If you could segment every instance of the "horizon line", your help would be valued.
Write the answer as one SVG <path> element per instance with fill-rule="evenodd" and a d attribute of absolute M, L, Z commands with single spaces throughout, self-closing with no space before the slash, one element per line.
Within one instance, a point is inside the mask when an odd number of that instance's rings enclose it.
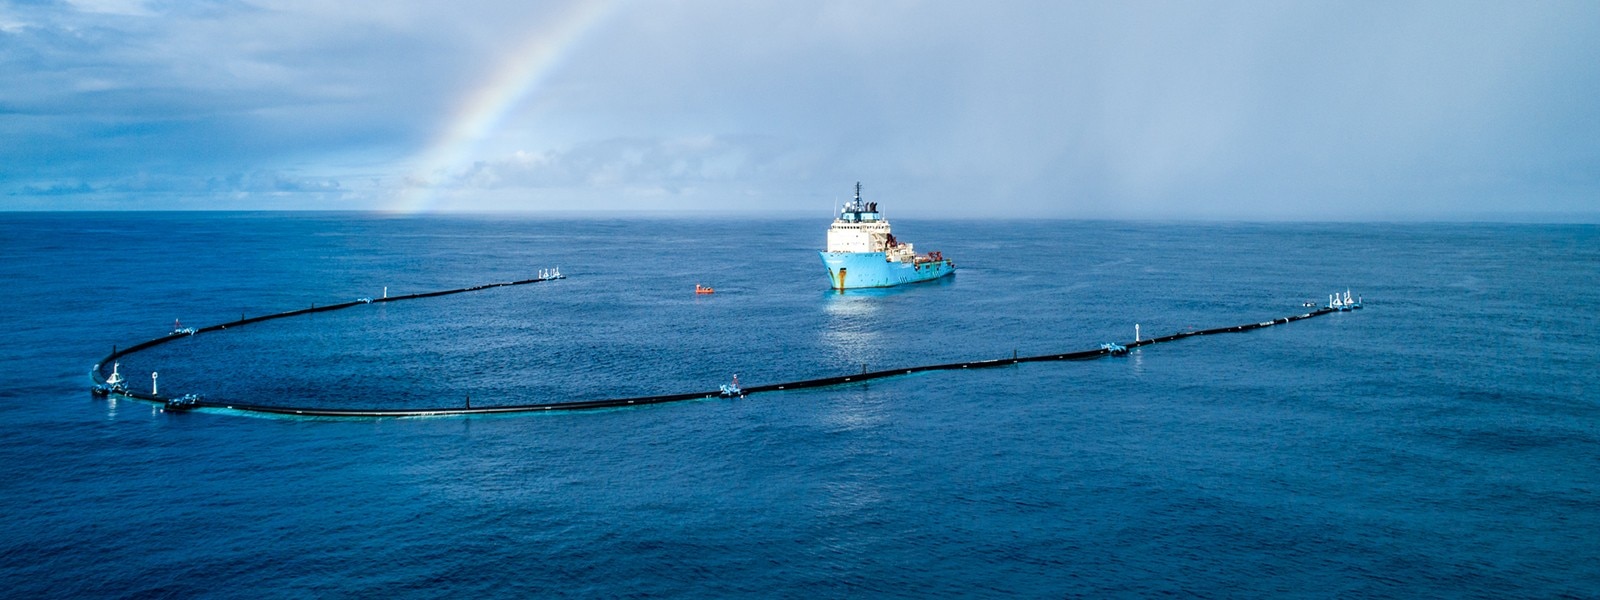
<path fill-rule="evenodd" d="M 696 218 L 712 214 L 731 214 L 725 208 L 627 209 L 620 208 L 436 210 L 425 213 L 401 213 L 379 208 L 279 209 L 272 208 L 244 209 L 173 208 L 169 209 L 0 209 L 0 215 L 26 215 L 75 214 L 79 215 L 152 214 L 344 214 L 376 216 L 399 219 L 460 216 L 473 217 L 503 216 L 526 217 L 544 215 L 576 220 L 596 218 Z M 1436 215 L 1406 215 L 1299 218 L 1249 218 L 1222 216 L 1179 215 L 1169 216 L 994 216 L 990 214 L 984 221 L 1074 221 L 1097 222 L 1302 224 L 1334 223 L 1364 224 L 1497 224 L 1600 225 L 1600 212 L 1546 213 L 1479 212 L 1452 216 Z M 815 219 L 815 210 L 733 210 L 740 218 L 793 219 Z M 910 220 L 948 220 L 971 219 L 971 215 L 942 211 L 933 211 L 919 215 L 901 216 L 895 218 Z"/>

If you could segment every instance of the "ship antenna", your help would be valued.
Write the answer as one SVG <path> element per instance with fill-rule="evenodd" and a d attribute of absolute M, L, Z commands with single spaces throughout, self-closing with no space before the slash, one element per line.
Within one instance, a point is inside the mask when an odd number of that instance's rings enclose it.
<path fill-rule="evenodd" d="M 858 181 L 856 184 L 856 189 L 855 199 L 858 203 L 861 198 L 860 194 L 861 190 L 861 183 Z"/>

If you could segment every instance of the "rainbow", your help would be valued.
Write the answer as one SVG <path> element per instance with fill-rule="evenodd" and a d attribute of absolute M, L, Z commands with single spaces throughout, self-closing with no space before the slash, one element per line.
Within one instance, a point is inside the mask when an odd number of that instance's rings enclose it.
<path fill-rule="evenodd" d="M 469 160 L 478 143 L 485 139 L 523 99 L 536 90 L 558 68 L 586 36 L 612 15 L 620 4 L 618 0 L 581 0 L 528 36 L 529 42 L 517 49 L 486 84 L 466 95 L 459 108 L 440 133 L 419 156 L 413 175 L 414 180 L 400 191 L 387 211 L 402 214 L 415 214 L 429 211 L 436 201 L 434 177 L 460 167 Z"/>

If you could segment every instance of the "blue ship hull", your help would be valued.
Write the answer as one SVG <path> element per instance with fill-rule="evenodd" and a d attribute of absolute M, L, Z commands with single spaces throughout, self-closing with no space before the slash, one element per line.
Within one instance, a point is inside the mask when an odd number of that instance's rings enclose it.
<path fill-rule="evenodd" d="M 950 260 L 941 260 L 916 264 L 887 261 L 885 252 L 832 252 L 820 251 L 819 255 L 828 271 L 831 287 L 838 290 L 887 287 L 936 279 L 954 273 L 955 267 Z"/>

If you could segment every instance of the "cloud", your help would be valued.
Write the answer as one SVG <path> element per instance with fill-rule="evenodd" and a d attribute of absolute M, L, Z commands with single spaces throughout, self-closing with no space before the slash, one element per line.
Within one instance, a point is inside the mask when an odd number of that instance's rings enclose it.
<path fill-rule="evenodd" d="M 799 142 L 774 136 L 750 135 L 702 135 L 670 138 L 614 138 L 543 151 L 518 151 L 493 159 L 479 160 L 463 168 L 435 174 L 432 178 L 412 177 L 403 180 L 403 188 L 410 193 L 427 193 L 442 210 L 702 210 L 709 205 L 744 213 L 793 210 L 797 200 L 815 208 L 821 186 L 844 189 L 838 182 L 819 181 L 817 175 L 826 161 Z M 800 190 L 786 193 L 773 190 Z"/>
<path fill-rule="evenodd" d="M 114 169 L 122 165 L 213 168 L 200 162 L 191 149 L 204 147 L 205 160 L 236 168 L 290 157 L 366 149 L 402 154 L 427 135 L 432 123 L 414 116 L 440 112 L 449 100 L 441 94 L 401 93 L 406 89 L 461 85 L 462 79 L 443 75 L 461 66 L 434 58 L 443 55 L 465 60 L 454 44 L 427 27 L 423 11 L 376 10 L 387 17 L 368 18 L 350 10 L 352 2 L 325 9 L 312 4 L 266 8 L 235 2 L 164 3 L 94 2 L 63 9 L 60 5 L 18 6 L 17 26 L 9 27 L 0 47 L 0 68 L 7 72 L 8 85 L 0 87 L 0 108 L 12 116 L 0 128 L 34 142 L 32 148 L 12 144 L 0 149 L 1 164 L 26 165 L 36 151 L 90 155 Z"/>
<path fill-rule="evenodd" d="M 458 6 L 409 1 L 105 2 L 7 4 L 0 17 L 0 200 L 0 208 L 22 206 L 30 195 L 60 203 L 94 195 L 100 207 L 121 193 L 129 207 L 161 208 L 163 199 L 128 186 L 144 178 L 256 208 L 303 206 L 292 198 L 328 195 L 376 209 L 406 190 L 432 189 L 453 208 L 540 208 L 583 202 L 614 208 L 720 195 L 756 211 L 813 202 L 859 180 L 912 213 L 1013 215 L 1238 218 L 1355 218 L 1399 214 L 1422 218 L 1511 210 L 1595 213 L 1600 202 L 1600 121 L 1590 105 L 1600 93 L 1600 3 L 1395 3 L 1366 5 L 1013 2 L 982 6 L 951 3 L 829 1 L 769 4 L 669 0 L 625 5 L 553 60 L 549 74 L 448 172 L 417 172 L 461 108 L 570 4 L 500 0 Z M 307 185 L 275 190 L 266 175 L 239 178 L 241 189 L 197 183 L 282 172 Z"/>
<path fill-rule="evenodd" d="M 150 3 L 143 0 L 66 0 L 66 3 L 80 12 L 128 16 L 148 16 L 155 14 L 146 6 Z"/>
<path fill-rule="evenodd" d="M 449 175 L 443 184 L 448 187 L 485 189 L 590 186 L 648 186 L 668 189 L 717 182 L 752 181 L 792 181 L 802 178 L 814 167 L 815 157 L 804 156 L 802 151 L 776 138 L 761 136 L 707 136 L 686 138 L 620 138 L 584 143 L 564 150 L 537 152 L 520 151 L 502 159 L 478 161 L 466 169 Z"/>
<path fill-rule="evenodd" d="M 140 172 L 129 176 L 92 182 L 79 180 L 37 181 L 4 192 L 27 209 L 55 210 L 81 204 L 100 209 L 117 209 L 121 200 L 131 197 L 161 197 L 168 208 L 201 209 L 253 209 L 269 202 L 301 209 L 361 208 L 364 191 L 349 189 L 337 179 L 276 171 L 252 171 L 205 177 Z"/>
<path fill-rule="evenodd" d="M 55 182 L 43 185 L 24 185 L 17 191 L 12 192 L 13 195 L 38 196 L 68 196 L 95 193 L 95 189 L 87 183 L 79 181 L 80 182 Z"/>

